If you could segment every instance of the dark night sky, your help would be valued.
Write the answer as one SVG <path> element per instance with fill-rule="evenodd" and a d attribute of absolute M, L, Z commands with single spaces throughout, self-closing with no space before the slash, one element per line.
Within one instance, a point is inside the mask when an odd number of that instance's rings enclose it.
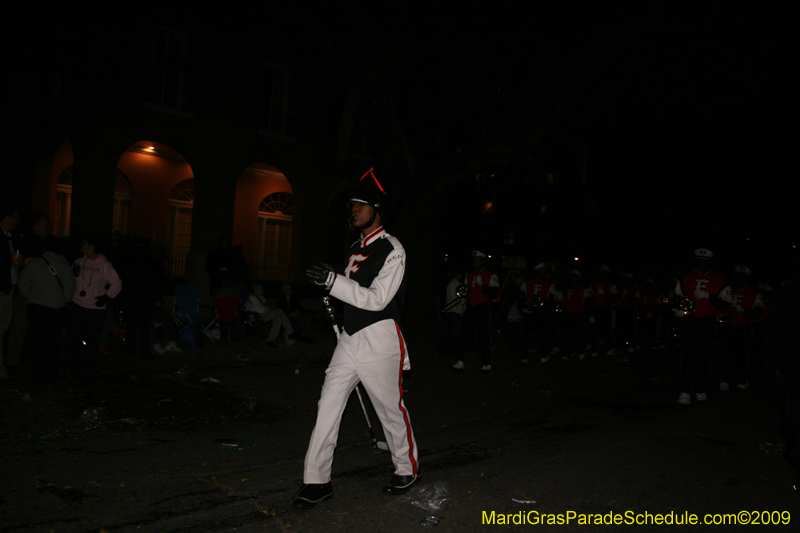
<path fill-rule="evenodd" d="M 793 74 L 796 69 L 796 47 L 786 10 L 742 2 L 677 9 L 674 4 L 619 7 L 607 2 L 564 2 L 536 8 L 428 6 L 423 9 L 395 5 L 364 10 L 334 5 L 309 9 L 251 6 L 245 11 L 201 1 L 193 7 L 195 18 L 213 17 L 216 24 L 246 31 L 268 28 L 281 10 L 344 42 L 360 43 L 362 59 L 376 70 L 385 69 L 411 145 L 423 155 L 427 165 L 448 164 L 457 146 L 471 154 L 490 144 L 525 138 L 540 124 L 546 124 L 545 133 L 533 147 L 501 161 L 488 162 L 483 170 L 502 176 L 505 197 L 536 196 L 533 207 L 550 202 L 551 220 L 543 220 L 530 209 L 515 209 L 503 219 L 551 237 L 525 243 L 538 256 L 583 253 L 605 261 L 609 255 L 628 261 L 647 256 L 649 262 L 678 257 L 701 245 L 720 248 L 729 262 L 752 261 L 763 264 L 783 253 L 796 237 L 792 158 L 794 145 Z M 47 35 L 74 36 L 91 31 L 94 22 L 78 14 L 51 20 L 27 17 L 27 28 L 40 37 L 15 26 L 26 41 L 16 60 L 25 62 L 34 49 L 43 59 L 53 49 Z M 481 195 L 464 186 L 445 196 L 441 231 L 456 230 L 465 224 L 463 214 Z M 551 192 L 545 193 L 514 181 L 552 171 L 559 176 Z M 586 153 L 586 189 L 579 187 Z"/>
<path fill-rule="evenodd" d="M 591 8 L 566 3 L 531 12 L 504 10 L 463 13 L 451 12 L 416 18 L 410 13 L 397 19 L 397 42 L 404 42 L 406 58 L 420 58 L 423 94 L 451 113 L 449 119 L 459 115 L 458 105 L 473 105 L 478 117 L 488 98 L 497 100 L 490 109 L 505 122 L 491 125 L 516 129 L 515 119 L 541 116 L 532 101 L 548 102 L 581 59 L 603 42 L 604 60 L 583 83 L 534 150 L 530 170 L 541 171 L 546 161 L 568 181 L 552 201 L 563 216 L 545 224 L 526 212 L 531 227 L 552 237 L 528 245 L 542 259 L 549 255 L 589 254 L 598 260 L 666 265 L 686 265 L 680 256 L 701 245 L 716 248 L 726 268 L 742 262 L 773 270 L 775 263 L 784 263 L 792 243 L 797 244 L 796 197 L 791 182 L 793 74 L 797 48 L 789 30 L 786 11 L 746 3 L 729 3 L 682 10 L 671 7 L 645 6 L 616 10 L 600 3 Z M 557 155 L 586 142 L 586 191 L 578 190 L 582 162 L 559 165 Z M 568 207 L 586 196 L 598 206 L 589 217 Z M 524 159 L 485 170 L 503 172 L 526 167 Z M 462 120 L 454 128 L 469 129 Z"/>

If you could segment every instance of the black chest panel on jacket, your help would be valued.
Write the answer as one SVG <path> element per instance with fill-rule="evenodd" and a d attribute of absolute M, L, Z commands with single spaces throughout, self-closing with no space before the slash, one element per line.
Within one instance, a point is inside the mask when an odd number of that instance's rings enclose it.
<path fill-rule="evenodd" d="M 387 238 L 378 238 L 362 248 L 359 240 L 351 246 L 345 265 L 345 275 L 363 287 L 370 287 L 375 279 L 379 274 L 387 258 L 395 250 L 391 240 Z M 406 283 L 405 273 L 397 292 L 388 305 L 382 311 L 370 311 L 357 308 L 344 302 L 344 330 L 351 335 L 370 325 L 386 319 L 391 319 L 399 321 L 402 314 Z"/>

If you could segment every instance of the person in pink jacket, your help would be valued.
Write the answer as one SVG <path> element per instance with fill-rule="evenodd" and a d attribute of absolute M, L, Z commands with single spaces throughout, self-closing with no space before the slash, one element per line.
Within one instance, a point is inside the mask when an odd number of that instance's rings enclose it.
<path fill-rule="evenodd" d="M 106 306 L 121 292 L 122 282 L 112 264 L 99 250 L 102 241 L 98 235 L 87 235 L 81 244 L 83 256 L 73 263 L 72 270 L 75 277 L 76 287 L 72 300 L 68 305 L 68 332 L 70 352 L 70 376 L 75 379 L 93 378 L 98 373 L 99 353 L 99 340 L 106 314 Z"/>

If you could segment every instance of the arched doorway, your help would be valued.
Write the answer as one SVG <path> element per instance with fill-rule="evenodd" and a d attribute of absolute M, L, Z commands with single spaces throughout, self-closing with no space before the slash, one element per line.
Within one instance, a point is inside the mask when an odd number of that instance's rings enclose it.
<path fill-rule="evenodd" d="M 127 227 L 123 234 L 148 237 L 166 249 L 168 253 L 164 267 L 168 276 L 181 277 L 185 274 L 186 255 L 189 251 L 192 225 L 192 212 L 194 196 L 194 177 L 192 168 L 183 156 L 169 145 L 151 140 L 141 140 L 129 146 L 122 154 L 117 162 L 118 172 L 115 193 L 115 204 L 114 223 L 127 221 Z"/>
<path fill-rule="evenodd" d="M 51 222 L 52 227 L 50 232 L 59 237 L 64 237 L 69 236 L 72 196 L 73 169 L 73 165 L 71 164 L 62 171 L 57 179 L 56 186 L 56 201 L 53 219 Z"/>
<path fill-rule="evenodd" d="M 286 280 L 290 277 L 289 273 L 292 233 L 293 203 L 293 196 L 285 192 L 275 192 L 263 198 L 258 208 L 258 235 L 256 257 L 256 267 L 260 279 L 271 280 Z"/>
<path fill-rule="evenodd" d="M 169 222 L 168 241 L 169 259 L 168 272 L 171 277 L 182 277 L 185 273 L 186 256 L 190 251 L 192 224 L 192 213 L 194 198 L 194 177 L 177 183 L 170 192 L 168 201 L 169 211 Z"/>
<path fill-rule="evenodd" d="M 293 241 L 295 237 L 293 229 L 295 210 L 293 192 L 290 182 L 284 174 L 272 165 L 257 163 L 248 167 L 239 178 L 236 189 L 233 245 L 242 245 L 242 252 L 249 265 L 249 278 L 265 281 L 294 281 L 297 276 L 294 254 Z"/>

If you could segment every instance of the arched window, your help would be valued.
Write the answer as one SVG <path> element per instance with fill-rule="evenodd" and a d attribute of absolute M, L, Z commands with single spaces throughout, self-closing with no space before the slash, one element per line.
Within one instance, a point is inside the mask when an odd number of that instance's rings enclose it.
<path fill-rule="evenodd" d="M 194 189 L 194 177 L 177 183 L 169 193 L 169 251 L 170 255 L 169 262 L 169 273 L 174 277 L 179 277 L 185 275 L 185 266 L 186 254 L 190 251 Z"/>
<path fill-rule="evenodd" d="M 60 173 L 56 186 L 56 210 L 52 230 L 53 234 L 59 237 L 64 237 L 69 235 L 71 210 L 71 202 L 73 175 L 73 165 L 69 165 Z"/>
<path fill-rule="evenodd" d="M 293 197 L 290 193 L 278 192 L 266 196 L 260 203 L 258 215 L 257 266 L 260 277 L 267 280 L 282 280 L 287 279 L 291 247 Z"/>

